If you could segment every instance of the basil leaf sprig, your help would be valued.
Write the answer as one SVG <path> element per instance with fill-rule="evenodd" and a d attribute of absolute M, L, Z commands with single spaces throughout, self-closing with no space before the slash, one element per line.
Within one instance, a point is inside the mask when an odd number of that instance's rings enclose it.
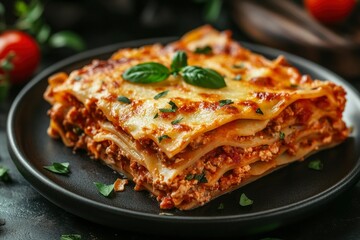
<path fill-rule="evenodd" d="M 136 83 L 151 83 L 160 82 L 168 78 L 170 74 L 170 73 L 169 69 L 165 66 L 159 63 L 153 62 L 145 62 L 147 63 L 142 63 L 134 66 L 126 70 L 122 76 L 125 80 Z"/>
<path fill-rule="evenodd" d="M 224 79 L 220 74 L 213 70 L 208 68 L 204 68 L 196 66 L 187 66 L 181 72 L 183 77 L 185 81 L 186 82 L 192 85 L 198 86 L 206 88 L 215 89 L 221 88 L 226 86 Z"/>
<path fill-rule="evenodd" d="M 216 89 L 226 87 L 225 79 L 219 73 L 214 70 L 208 68 L 204 68 L 197 66 L 188 66 L 187 57 L 186 53 L 182 51 L 177 51 L 173 57 L 171 65 L 171 69 L 169 69 L 165 66 L 159 63 L 155 62 L 148 62 L 139 64 L 132 67 L 126 70 L 122 75 L 123 79 L 135 83 L 155 83 L 160 82 L 165 80 L 172 74 L 178 74 L 183 77 L 184 81 L 189 84 L 205 88 Z"/>
<path fill-rule="evenodd" d="M 187 58 L 187 54 L 183 51 L 177 51 L 174 56 L 172 60 L 171 67 L 173 73 L 178 73 L 183 68 L 187 66 L 188 65 Z"/>

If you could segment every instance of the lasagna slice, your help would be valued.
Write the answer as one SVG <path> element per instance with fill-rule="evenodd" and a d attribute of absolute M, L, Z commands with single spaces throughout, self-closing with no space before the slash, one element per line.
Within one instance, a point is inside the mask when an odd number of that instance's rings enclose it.
<path fill-rule="evenodd" d="M 201 206 L 218 196 L 233 190 L 276 169 L 281 165 L 300 160 L 317 151 L 340 143 L 347 138 L 349 131 L 342 118 L 346 101 L 344 88 L 327 81 L 313 80 L 310 76 L 302 75 L 281 56 L 273 60 L 267 59 L 246 49 L 232 39 L 229 31 L 219 32 L 207 25 L 188 33 L 179 40 L 164 46 L 159 44 L 118 50 L 109 60 L 95 60 L 90 64 L 70 73 L 59 73 L 49 78 L 49 85 L 44 96 L 52 106 L 49 111 L 50 121 L 48 133 L 51 137 L 60 138 L 66 145 L 75 149 L 85 149 L 93 159 L 99 159 L 115 170 L 124 174 L 135 183 L 135 190 L 148 190 L 157 198 L 162 209 L 176 208 L 186 210 Z M 142 83 L 130 81 L 124 77 L 125 72 L 144 63 L 155 63 L 171 70 L 174 56 L 180 51 L 187 56 L 186 65 L 208 70 L 224 79 L 225 85 L 216 89 L 190 84 L 182 75 L 175 72 L 162 81 L 150 83 Z"/>

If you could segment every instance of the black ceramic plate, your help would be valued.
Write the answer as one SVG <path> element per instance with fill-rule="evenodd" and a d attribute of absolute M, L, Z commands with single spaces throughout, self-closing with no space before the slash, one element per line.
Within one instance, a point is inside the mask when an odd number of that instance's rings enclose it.
<path fill-rule="evenodd" d="M 62 142 L 48 138 L 46 131 L 50 120 L 46 113 L 50 106 L 42 98 L 47 84 L 48 75 L 61 71 L 69 72 L 86 64 L 95 58 L 106 58 L 118 48 L 139 46 L 156 42 L 165 43 L 173 39 L 166 38 L 123 43 L 80 54 L 65 60 L 47 69 L 40 74 L 23 89 L 14 102 L 9 114 L 7 130 L 9 149 L 16 166 L 26 179 L 45 197 L 58 206 L 76 215 L 101 224 L 129 230 L 162 234 L 223 235 L 241 234 L 273 229 L 281 225 L 297 220 L 308 215 L 355 183 L 360 173 L 359 144 L 360 118 L 360 102 L 358 93 L 347 83 L 337 75 L 313 63 L 292 55 L 273 49 L 244 43 L 245 46 L 270 58 L 274 58 L 280 54 L 285 55 L 292 64 L 299 68 L 301 72 L 311 74 L 314 78 L 328 79 L 346 88 L 348 101 L 344 117 L 348 125 L 354 128 L 352 135 L 342 144 L 334 148 L 323 151 L 302 162 L 294 163 L 240 189 L 216 199 L 205 206 L 189 211 L 165 211 L 173 215 L 163 215 L 156 201 L 146 192 L 135 192 L 130 183 L 124 192 L 115 194 L 113 198 L 105 198 L 98 193 L 92 182 L 96 181 L 110 184 L 117 178 L 117 174 L 107 167 L 90 159 L 85 153 L 73 154 L 72 150 L 64 146 Z M 57 175 L 43 169 L 43 165 L 49 165 L 53 162 L 70 162 L 72 173 L 68 176 Z M 324 169 L 320 171 L 311 170 L 306 166 L 311 159 L 321 159 L 324 163 Z M 241 207 L 238 200 L 242 192 L 255 201 L 251 207 Z M 219 203 L 224 204 L 224 209 L 218 210 Z"/>

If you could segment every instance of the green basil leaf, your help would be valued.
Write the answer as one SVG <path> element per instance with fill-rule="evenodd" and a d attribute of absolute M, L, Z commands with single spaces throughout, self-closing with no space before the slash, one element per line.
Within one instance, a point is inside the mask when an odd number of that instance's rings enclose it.
<path fill-rule="evenodd" d="M 242 206 L 248 206 L 253 204 L 253 200 L 249 199 L 243 192 L 240 197 L 239 205 L 240 204 Z"/>
<path fill-rule="evenodd" d="M 8 169 L 4 167 L 0 166 L 0 180 L 4 182 L 8 182 L 10 179 L 10 177 L 8 173 Z"/>
<path fill-rule="evenodd" d="M 188 65 L 187 60 L 187 54 L 183 51 L 177 51 L 174 56 L 172 60 L 171 66 L 171 70 L 176 73 L 180 71 L 182 68 L 187 66 Z"/>
<path fill-rule="evenodd" d="M 172 139 L 167 135 L 162 135 L 158 137 L 159 144 L 162 140 L 167 139 Z"/>
<path fill-rule="evenodd" d="M 226 100 L 220 100 L 219 103 L 220 107 L 227 105 L 235 103 L 233 101 L 229 99 L 224 99 Z"/>
<path fill-rule="evenodd" d="M 77 234 L 68 234 L 66 235 L 62 235 L 60 239 L 61 240 L 79 240 L 83 239 L 81 237 L 81 235 Z"/>
<path fill-rule="evenodd" d="M 174 102 L 170 101 L 169 100 L 168 104 L 171 105 L 172 109 L 175 111 L 179 108 L 177 106 Z"/>
<path fill-rule="evenodd" d="M 145 62 L 147 63 L 142 63 L 134 66 L 128 69 L 124 72 L 122 76 L 125 80 L 136 83 L 152 83 L 159 82 L 163 81 L 168 78 L 170 74 L 169 69 L 165 66 L 159 63 L 153 62 Z"/>
<path fill-rule="evenodd" d="M 194 53 L 199 54 L 211 54 L 212 52 L 212 47 L 210 46 L 205 46 L 203 47 L 197 47 L 194 52 Z"/>
<path fill-rule="evenodd" d="M 183 117 L 180 118 L 175 120 L 170 123 L 173 125 L 175 125 L 179 123 L 183 120 Z"/>
<path fill-rule="evenodd" d="M 159 111 L 165 113 L 175 112 L 176 110 L 173 109 L 161 108 L 160 107 Z"/>
<path fill-rule="evenodd" d="M 176 111 L 178 108 L 176 104 L 174 102 L 170 101 L 169 100 L 168 104 L 171 105 L 171 109 L 163 108 L 158 109 L 160 110 L 160 112 L 168 113 L 169 112 L 176 112 Z"/>
<path fill-rule="evenodd" d="M 157 113 L 156 113 L 153 118 L 154 119 L 158 118 L 159 114 Z"/>
<path fill-rule="evenodd" d="M 188 66 L 184 68 L 183 68 L 181 72 L 182 75 L 185 81 L 186 82 L 192 85 L 193 85 L 205 88 L 216 89 L 226 87 L 226 84 L 223 77 L 218 73 L 215 71 L 211 69 L 203 68 L 195 66 Z"/>
<path fill-rule="evenodd" d="M 257 114 L 264 115 L 264 114 L 260 108 L 257 108 L 256 111 Z"/>
<path fill-rule="evenodd" d="M 279 136 L 280 140 L 284 140 L 285 138 L 285 133 L 281 132 L 280 131 Z"/>
<path fill-rule="evenodd" d="M 322 164 L 321 160 L 317 159 L 315 160 L 314 160 L 310 162 L 309 161 L 308 168 L 315 170 L 318 170 L 319 171 L 323 169 L 323 162 Z"/>
<path fill-rule="evenodd" d="M 132 101 L 128 98 L 124 96 L 119 96 L 117 99 L 118 101 L 128 104 L 132 103 L 130 102 Z"/>
<path fill-rule="evenodd" d="M 72 49 L 76 51 L 81 51 L 85 49 L 85 44 L 81 37 L 77 34 L 73 32 L 69 31 L 62 31 L 54 34 L 49 38 L 49 45 L 54 48 L 59 48 L 66 47 Z"/>
<path fill-rule="evenodd" d="M 96 182 L 94 182 L 94 183 L 100 194 L 104 195 L 102 196 L 108 197 L 110 195 L 114 188 L 114 184 L 107 185 L 102 183 Z"/>
<path fill-rule="evenodd" d="M 46 169 L 54 173 L 65 175 L 69 173 L 70 172 L 69 167 L 69 163 L 65 162 L 64 163 L 60 163 L 54 162 L 52 165 L 48 166 L 44 166 L 44 169 Z"/>
<path fill-rule="evenodd" d="M 162 97 L 166 96 L 168 94 L 169 90 L 167 90 L 162 92 L 161 92 L 154 96 L 154 99 L 157 100 Z"/>

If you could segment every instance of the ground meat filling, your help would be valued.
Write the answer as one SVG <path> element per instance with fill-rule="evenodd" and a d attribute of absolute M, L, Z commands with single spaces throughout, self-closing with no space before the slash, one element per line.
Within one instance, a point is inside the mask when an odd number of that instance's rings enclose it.
<path fill-rule="evenodd" d="M 212 150 L 196 161 L 195 165 L 188 167 L 182 175 L 178 175 L 171 182 L 167 183 L 160 178 L 155 178 L 151 175 L 146 167 L 131 159 L 113 142 L 108 140 L 100 142 L 95 142 L 92 137 L 101 131 L 99 122 L 107 121 L 104 115 L 96 106 L 96 102 L 90 100 L 85 106 L 72 97 L 66 96 L 65 105 L 55 105 L 49 112 L 51 119 L 59 126 L 74 149 L 86 149 L 92 158 L 104 160 L 106 164 L 114 167 L 118 170 L 128 172 L 135 183 L 135 190 L 148 189 L 156 195 L 162 209 L 168 209 L 176 206 L 189 204 L 195 201 L 201 206 L 212 198 L 212 194 L 229 189 L 240 184 L 244 179 L 248 178 L 252 163 L 259 160 L 263 162 L 271 162 L 282 153 L 281 149 L 285 147 L 288 154 L 292 155 L 296 153 L 298 148 L 309 146 L 320 139 L 325 145 L 335 138 L 342 141 L 346 136 L 345 127 L 342 121 L 324 117 L 310 126 L 304 126 L 307 120 L 304 114 L 304 105 L 309 102 L 297 102 L 291 105 L 269 123 L 265 129 L 254 135 L 262 137 L 272 136 L 279 133 L 286 122 L 295 120 L 295 125 L 313 129 L 319 135 L 312 138 L 307 138 L 299 143 L 295 142 L 302 130 L 295 131 L 284 139 L 279 139 L 271 144 L 245 148 L 230 146 L 222 146 Z M 191 151 L 206 143 L 206 136 L 191 142 L 186 150 Z M 156 154 L 164 165 L 170 166 L 177 161 L 176 157 L 169 159 L 161 152 Z M 143 148 L 149 147 L 152 152 L 155 144 L 150 140 L 144 140 L 137 142 Z M 218 171 L 222 171 L 224 166 L 228 166 L 228 171 L 217 177 Z M 254 136 L 243 137 L 239 136 L 239 142 Z M 49 129 L 54 136 L 58 133 L 56 129 Z"/>

